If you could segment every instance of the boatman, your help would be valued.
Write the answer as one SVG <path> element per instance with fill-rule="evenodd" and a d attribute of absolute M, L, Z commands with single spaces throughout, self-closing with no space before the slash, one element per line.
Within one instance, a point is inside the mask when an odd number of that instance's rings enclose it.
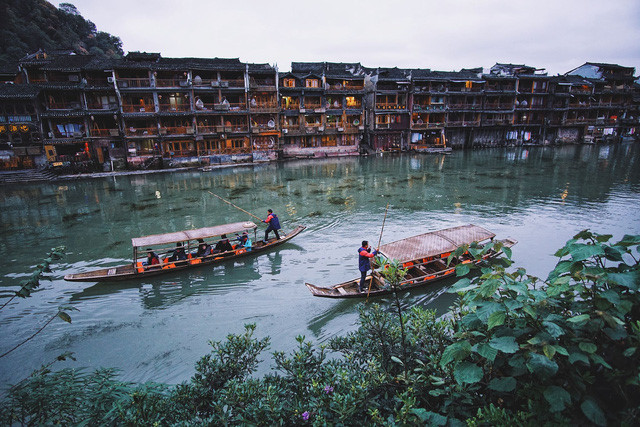
<path fill-rule="evenodd" d="M 366 240 L 362 242 L 362 246 L 358 249 L 359 259 L 359 269 L 361 273 L 361 278 L 358 289 L 361 293 L 367 291 L 365 282 L 368 270 L 371 268 L 370 259 L 377 255 L 379 251 L 375 250 L 371 254 L 371 248 Z"/>
<path fill-rule="evenodd" d="M 267 242 L 268 240 L 268 235 L 270 231 L 274 231 L 277 240 L 281 239 L 277 230 L 281 229 L 277 215 L 273 213 L 272 209 L 268 209 L 268 214 L 267 218 L 262 222 L 269 224 L 265 232 L 265 236 L 264 241 Z"/>

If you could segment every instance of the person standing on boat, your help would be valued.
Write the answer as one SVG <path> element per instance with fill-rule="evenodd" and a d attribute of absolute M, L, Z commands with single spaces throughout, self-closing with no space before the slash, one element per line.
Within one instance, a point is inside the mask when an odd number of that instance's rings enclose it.
<path fill-rule="evenodd" d="M 371 269 L 371 265 L 370 260 L 379 253 L 376 249 L 372 252 L 367 240 L 362 241 L 362 246 L 358 249 L 359 261 L 359 269 L 361 273 L 361 279 L 358 288 L 359 292 L 366 292 L 366 280 L 367 272 Z"/>
<path fill-rule="evenodd" d="M 270 231 L 274 231 L 277 240 L 281 239 L 280 238 L 278 231 L 281 227 L 277 215 L 273 213 L 273 209 L 268 209 L 268 214 L 267 218 L 262 222 L 269 224 L 265 232 L 265 236 L 264 241 L 267 242 L 268 240 L 268 236 Z"/>

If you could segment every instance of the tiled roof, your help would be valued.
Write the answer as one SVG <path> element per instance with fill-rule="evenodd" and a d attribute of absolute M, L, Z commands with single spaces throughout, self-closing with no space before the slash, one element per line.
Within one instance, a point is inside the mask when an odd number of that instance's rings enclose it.
<path fill-rule="evenodd" d="M 37 85 L 29 84 L 0 84 L 0 98 L 5 99 L 28 99 L 35 98 L 39 94 L 41 89 Z"/>

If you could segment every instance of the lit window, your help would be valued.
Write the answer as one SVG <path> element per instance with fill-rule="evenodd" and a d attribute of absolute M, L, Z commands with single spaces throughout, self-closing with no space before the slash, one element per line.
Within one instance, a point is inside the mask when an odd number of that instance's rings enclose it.
<path fill-rule="evenodd" d="M 317 88 L 318 86 L 318 79 L 306 79 L 306 87 L 311 88 Z"/>

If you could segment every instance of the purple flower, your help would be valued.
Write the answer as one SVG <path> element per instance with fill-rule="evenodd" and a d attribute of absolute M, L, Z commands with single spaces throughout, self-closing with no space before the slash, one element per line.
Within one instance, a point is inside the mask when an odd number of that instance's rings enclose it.
<path fill-rule="evenodd" d="M 328 394 L 333 392 L 334 391 L 334 387 L 328 385 L 324 388 L 324 392 Z"/>
<path fill-rule="evenodd" d="M 310 413 L 307 411 L 306 411 L 302 413 L 302 417 L 305 421 L 309 420 Z"/>

